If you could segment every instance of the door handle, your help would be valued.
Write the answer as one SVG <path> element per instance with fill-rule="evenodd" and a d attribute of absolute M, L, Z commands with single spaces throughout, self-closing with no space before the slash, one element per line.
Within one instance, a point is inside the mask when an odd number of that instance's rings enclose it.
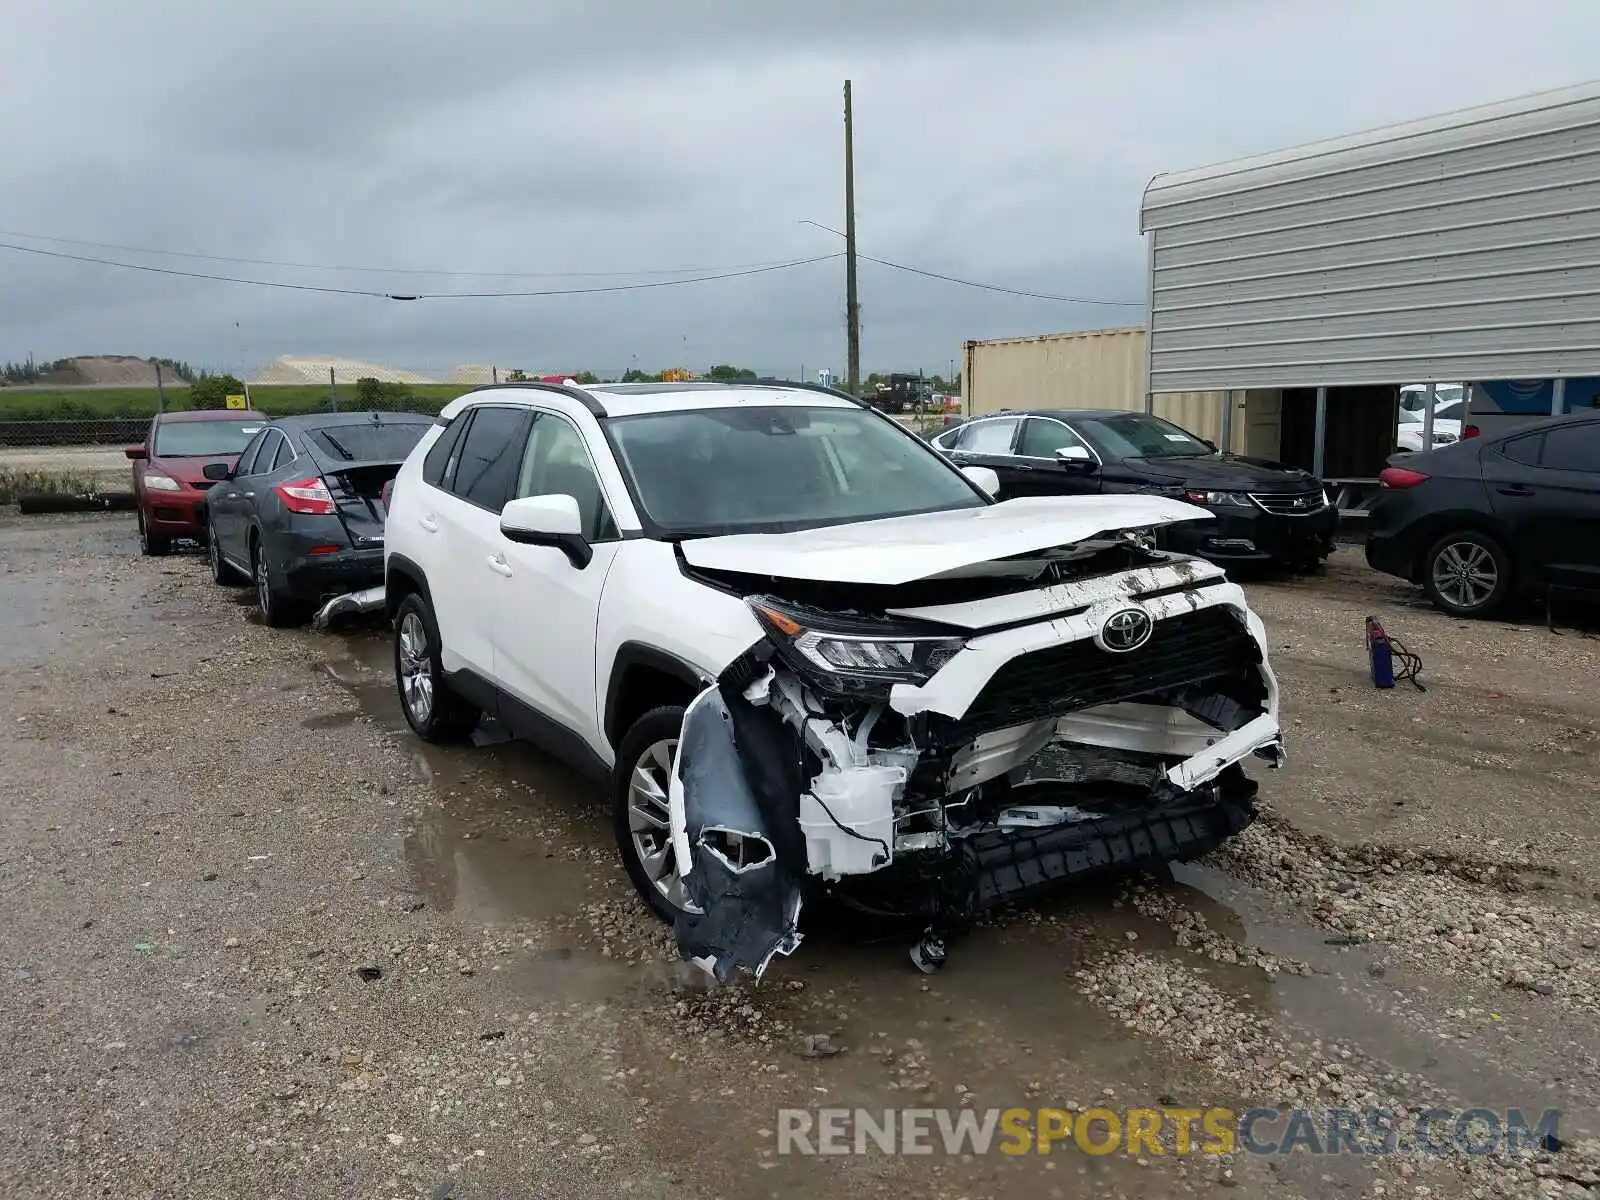
<path fill-rule="evenodd" d="M 1022 472 L 1030 472 L 1034 470 L 1032 465 L 1018 463 L 1020 464 L 1012 464 L 1011 469 Z"/>
<path fill-rule="evenodd" d="M 497 573 L 507 578 L 511 577 L 513 573 L 512 569 L 501 553 L 490 556 L 487 560 L 489 567 Z"/>
<path fill-rule="evenodd" d="M 1517 484 L 1513 485 L 1499 487 L 1495 490 L 1501 494 L 1513 497 L 1526 497 L 1535 494 L 1532 490 L 1523 485 Z"/>
<path fill-rule="evenodd" d="M 417 518 L 419 525 L 426 531 L 432 533 L 437 532 L 438 528 L 438 524 L 436 518 L 430 515 Z"/>

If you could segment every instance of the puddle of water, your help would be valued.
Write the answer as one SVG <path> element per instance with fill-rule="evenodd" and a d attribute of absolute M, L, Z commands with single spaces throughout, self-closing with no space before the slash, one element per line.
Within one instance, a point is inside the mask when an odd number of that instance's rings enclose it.
<path fill-rule="evenodd" d="M 1281 975 L 1271 984 L 1272 1004 L 1299 1033 L 1344 1045 L 1395 1070 L 1416 1074 L 1466 1102 L 1534 1107 L 1557 1102 L 1575 1119 L 1572 1133 L 1587 1134 L 1595 1125 L 1577 1094 L 1553 1095 L 1539 1076 L 1559 1072 L 1558 1063 L 1536 1067 L 1514 1042 L 1487 1034 L 1470 1040 L 1438 1038 L 1424 1033 L 1407 1017 L 1390 1014 L 1397 1005 L 1396 992 L 1415 992 L 1422 1010 L 1438 1010 L 1450 1005 L 1427 998 L 1429 986 L 1388 962 L 1383 943 L 1365 943 L 1347 948 L 1327 944 L 1328 933 L 1293 918 L 1273 896 L 1210 867 L 1179 864 L 1173 868 L 1174 878 L 1236 914 L 1244 929 L 1236 939 L 1277 954 L 1299 958 L 1317 972 L 1312 977 Z M 1520 1071 L 1510 1071 L 1487 1056 L 1497 1052 L 1518 1063 Z M 1381 978 L 1371 977 L 1367 967 L 1382 964 Z M 1226 987 L 1225 973 L 1212 981 Z"/>
<path fill-rule="evenodd" d="M 446 813 L 430 813 L 403 839 L 402 856 L 430 907 L 487 925 L 553 917 L 572 912 L 595 891 L 586 862 L 572 860 L 552 843 L 500 831 L 493 819 L 473 821 Z"/>

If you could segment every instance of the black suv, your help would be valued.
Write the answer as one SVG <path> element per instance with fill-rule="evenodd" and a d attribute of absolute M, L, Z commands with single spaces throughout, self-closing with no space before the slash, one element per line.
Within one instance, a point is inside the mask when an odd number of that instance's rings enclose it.
<path fill-rule="evenodd" d="M 1215 520 L 1175 525 L 1162 531 L 1168 548 L 1219 562 L 1259 562 L 1311 568 L 1331 553 L 1339 518 L 1319 480 L 1309 473 L 1274 462 L 1222 453 L 1216 446 L 1157 416 L 1122 410 L 1006 411 L 968 421 L 933 437 L 931 442 L 961 466 L 985 466 L 997 471 L 1001 497 L 1131 492 L 1152 493 L 1178 498 L 1208 509 Z"/>

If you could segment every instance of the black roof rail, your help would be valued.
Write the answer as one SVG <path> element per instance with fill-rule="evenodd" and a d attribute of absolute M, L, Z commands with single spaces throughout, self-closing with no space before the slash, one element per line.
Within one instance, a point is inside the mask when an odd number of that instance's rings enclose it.
<path fill-rule="evenodd" d="M 535 390 L 558 393 L 579 402 L 595 417 L 600 418 L 607 416 L 605 407 L 595 395 L 583 389 L 560 384 L 553 384 L 540 381 L 516 381 L 514 382 L 500 382 L 475 387 L 463 395 L 496 390 Z"/>
<path fill-rule="evenodd" d="M 864 400 L 843 390 L 826 385 L 804 381 L 782 380 L 765 376 L 752 382 L 757 385 L 771 387 L 811 391 L 848 400 L 860 407 L 872 409 Z M 753 381 L 741 381 L 747 383 Z"/>

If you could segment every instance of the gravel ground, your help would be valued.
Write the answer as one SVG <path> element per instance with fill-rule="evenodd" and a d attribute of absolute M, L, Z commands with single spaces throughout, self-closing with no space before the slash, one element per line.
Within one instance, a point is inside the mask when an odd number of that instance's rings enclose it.
<path fill-rule="evenodd" d="M 1122 886 L 1082 890 L 988 922 L 959 941 L 943 974 L 924 978 L 906 966 L 903 946 L 822 924 L 759 985 L 705 990 L 627 889 L 595 790 L 515 742 L 442 751 L 416 743 L 398 720 L 383 632 L 274 632 L 254 623 L 247 595 L 212 586 L 199 558 L 138 559 L 126 517 L 0 519 L 1 724 L 13 732 L 0 782 L 1 1087 L 13 1099 L 0 1183 L 15 1196 L 424 1197 L 1003 1197 L 1249 1195 L 1600 1196 L 1595 1098 L 1600 1089 L 1600 924 L 1593 797 L 1600 791 L 1596 642 L 1581 613 L 1471 627 L 1428 611 L 1342 550 L 1324 578 L 1250 585 L 1273 639 L 1291 741 L 1288 767 L 1263 775 L 1264 819 L 1204 862 Z M 1292 1103 L 1562 1109 L 1561 1146 L 1526 1158 L 1107 1155 L 797 1157 L 775 1151 L 779 1107 L 1232 1106 Z M 1365 685 L 1360 619 L 1370 611 L 1424 658 L 1427 693 Z"/>

